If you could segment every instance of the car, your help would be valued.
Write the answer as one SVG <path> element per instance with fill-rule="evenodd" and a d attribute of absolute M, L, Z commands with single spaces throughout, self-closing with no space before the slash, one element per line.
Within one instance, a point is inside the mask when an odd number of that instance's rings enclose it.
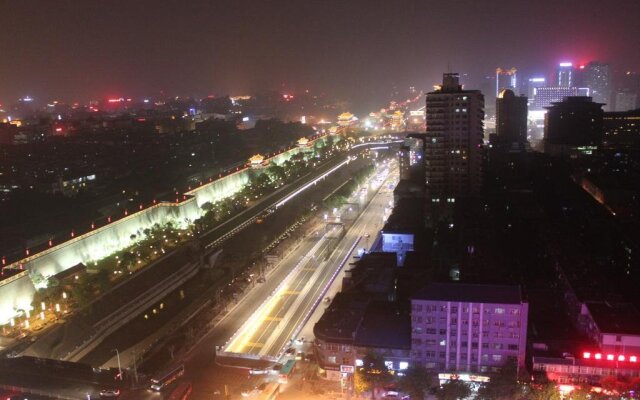
<path fill-rule="evenodd" d="M 99 396 L 100 394 L 100 398 L 116 398 L 120 396 L 120 390 L 116 389 L 106 389 L 101 391 L 100 390 Z"/>
<path fill-rule="evenodd" d="M 364 236 L 365 238 L 369 238 L 370 236 L 370 234 L 369 233 L 365 233 Z"/>
<path fill-rule="evenodd" d="M 304 343 L 305 339 L 304 337 L 300 337 L 296 339 L 296 344 L 299 344 L 300 345 Z"/>
<path fill-rule="evenodd" d="M 302 352 L 297 352 L 295 356 L 295 360 L 303 360 L 304 358 L 304 353 Z"/>
<path fill-rule="evenodd" d="M 331 302 L 331 298 L 330 297 L 326 297 L 323 299 L 324 303 L 329 303 Z"/>
<path fill-rule="evenodd" d="M 260 375 L 267 374 L 268 372 L 268 371 L 264 369 L 253 368 L 249 370 L 249 374 L 252 375 Z"/>

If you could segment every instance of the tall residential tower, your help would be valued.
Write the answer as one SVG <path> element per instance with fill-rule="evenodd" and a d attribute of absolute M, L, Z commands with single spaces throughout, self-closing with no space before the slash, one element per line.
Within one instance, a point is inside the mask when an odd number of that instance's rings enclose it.
<path fill-rule="evenodd" d="M 426 195 L 427 201 L 435 203 L 454 202 L 456 197 L 469 195 L 478 192 L 481 186 L 481 182 L 484 106 L 484 95 L 478 90 L 463 90 L 457 73 L 445 73 L 443 79 L 443 84 L 434 91 L 427 94 L 426 101 L 426 121 L 427 125 L 425 147 L 425 161 Z"/>

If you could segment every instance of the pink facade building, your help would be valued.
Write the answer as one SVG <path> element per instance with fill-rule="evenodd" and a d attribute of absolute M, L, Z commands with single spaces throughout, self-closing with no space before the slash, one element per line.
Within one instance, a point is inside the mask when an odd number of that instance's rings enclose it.
<path fill-rule="evenodd" d="M 524 367 L 525 360 L 528 308 L 528 303 L 524 300 L 519 286 L 442 283 L 432 283 L 414 295 L 411 300 L 411 318 L 412 332 L 411 361 L 440 372 L 488 373 L 496 371 L 508 361 L 513 360 L 520 368 Z"/>

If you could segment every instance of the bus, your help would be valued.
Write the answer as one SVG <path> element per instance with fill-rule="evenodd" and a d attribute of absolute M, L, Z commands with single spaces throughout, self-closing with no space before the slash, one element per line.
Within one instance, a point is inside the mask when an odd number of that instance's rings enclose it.
<path fill-rule="evenodd" d="M 269 382 L 261 392 L 258 397 L 257 400 L 272 400 L 277 399 L 278 395 L 280 391 L 280 386 L 278 383 L 274 382 Z"/>
<path fill-rule="evenodd" d="M 182 382 L 172 391 L 168 399 L 169 400 L 187 400 L 192 392 L 192 384 L 188 382 Z"/>
<path fill-rule="evenodd" d="M 154 391 L 161 391 L 180 377 L 184 375 L 184 364 L 179 366 L 157 376 L 157 378 L 151 378 L 151 384 L 150 389 Z"/>
<path fill-rule="evenodd" d="M 292 374 L 294 370 L 296 362 L 294 359 L 289 359 L 284 365 L 280 371 L 279 378 L 279 383 L 283 384 L 287 383 L 289 378 Z"/>

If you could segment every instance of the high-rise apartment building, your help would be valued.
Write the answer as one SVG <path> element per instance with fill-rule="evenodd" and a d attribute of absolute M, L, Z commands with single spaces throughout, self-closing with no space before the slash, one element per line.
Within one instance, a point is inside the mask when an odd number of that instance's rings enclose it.
<path fill-rule="evenodd" d="M 640 108 L 640 73 L 630 71 L 626 71 L 622 76 L 618 85 L 618 89 L 616 96 L 615 107 L 616 111 L 622 111 Z M 620 96 L 620 105 L 618 102 L 618 96 Z M 632 100 L 635 96 L 635 102 Z"/>
<path fill-rule="evenodd" d="M 560 154 L 566 150 L 582 146 L 597 146 L 602 143 L 603 129 L 603 115 L 602 104 L 593 102 L 591 97 L 580 96 L 566 98 L 561 102 L 555 102 L 549 107 L 545 119 L 545 131 L 544 135 L 545 145 L 545 150 L 551 153 Z"/>
<path fill-rule="evenodd" d="M 498 96 L 502 90 L 506 90 L 507 89 L 512 90 L 515 92 L 517 88 L 517 69 L 512 67 L 511 69 L 496 68 L 496 96 Z"/>
<path fill-rule="evenodd" d="M 620 89 L 622 90 L 617 91 L 615 98 L 615 111 L 622 112 L 636 109 L 638 102 L 638 97 L 637 93 L 624 89 Z"/>
<path fill-rule="evenodd" d="M 499 95 L 496 101 L 496 135 L 499 141 L 505 143 L 525 143 L 527 140 L 527 97 L 523 96 L 516 96 L 512 90 L 503 90 Z"/>
<path fill-rule="evenodd" d="M 611 72 L 610 65 L 596 61 L 592 61 L 582 68 L 581 66 L 582 86 L 590 88 L 590 95 L 595 103 L 601 103 L 605 105 L 605 109 L 608 109 L 607 105 L 611 103 Z"/>
<path fill-rule="evenodd" d="M 558 65 L 556 72 L 556 85 L 560 87 L 571 87 L 576 86 L 575 75 L 573 64 L 570 62 L 563 62 Z"/>
<path fill-rule="evenodd" d="M 484 95 L 478 90 L 463 90 L 457 73 L 445 73 L 443 79 L 443 84 L 436 90 L 427 94 L 426 101 L 426 117 L 427 125 L 425 147 L 425 176 L 427 201 L 436 203 L 443 202 L 453 202 L 456 197 L 472 194 L 478 191 L 481 186 L 482 152 L 484 108 Z"/>
<path fill-rule="evenodd" d="M 412 364 L 420 364 L 431 370 L 454 372 L 454 371 L 478 373 L 495 371 L 511 360 L 515 361 L 519 367 L 523 367 L 525 362 L 528 309 L 528 304 L 523 298 L 519 286 L 442 283 L 432 283 L 411 297 L 411 315 L 412 335 L 411 356 Z"/>

